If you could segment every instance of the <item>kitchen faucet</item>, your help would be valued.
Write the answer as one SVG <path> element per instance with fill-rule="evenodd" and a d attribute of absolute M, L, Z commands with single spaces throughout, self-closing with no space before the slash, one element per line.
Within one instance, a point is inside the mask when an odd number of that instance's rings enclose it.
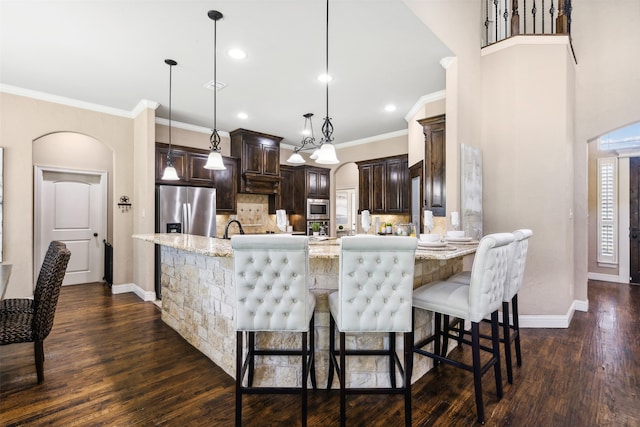
<path fill-rule="evenodd" d="M 233 223 L 235 222 L 238 225 L 240 234 L 245 234 L 245 233 L 241 224 L 237 219 L 230 219 L 227 223 L 225 227 L 223 238 L 225 239 L 229 239 L 228 232 L 229 226 Z"/>

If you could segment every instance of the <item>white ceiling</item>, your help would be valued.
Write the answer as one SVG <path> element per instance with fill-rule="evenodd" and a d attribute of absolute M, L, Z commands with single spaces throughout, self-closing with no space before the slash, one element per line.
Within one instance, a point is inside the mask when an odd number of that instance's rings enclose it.
<path fill-rule="evenodd" d="M 213 79 L 213 22 L 206 13 L 214 8 L 225 15 L 218 23 L 218 47 L 217 78 L 228 86 L 218 92 L 218 130 L 229 131 L 241 127 L 284 137 L 286 143 L 297 144 L 301 137 L 304 113 L 314 113 L 314 132 L 318 139 L 325 111 L 325 86 L 316 79 L 325 69 L 325 42 L 326 2 L 322 0 L 232 0 L 225 1 L 121 0 L 63 1 L 0 0 L 0 84 L 31 90 L 126 111 L 132 111 L 141 100 L 158 101 L 157 117 L 168 118 L 169 68 L 164 62 L 167 57 L 179 63 L 173 69 L 172 117 L 174 121 L 210 128 L 213 121 L 213 92 L 203 86 Z M 401 0 L 331 0 L 329 24 L 329 72 L 335 77 L 329 86 L 329 113 L 333 120 L 335 144 L 407 129 L 404 117 L 422 96 L 443 90 L 445 86 L 445 72 L 438 62 L 451 53 L 406 6 Z M 241 61 L 231 59 L 225 52 L 232 47 L 239 47 L 248 52 L 248 58 Z M 393 113 L 384 112 L 384 105 L 394 103 L 398 109 Z M 242 121 L 235 116 L 242 110 L 250 117 Z"/>

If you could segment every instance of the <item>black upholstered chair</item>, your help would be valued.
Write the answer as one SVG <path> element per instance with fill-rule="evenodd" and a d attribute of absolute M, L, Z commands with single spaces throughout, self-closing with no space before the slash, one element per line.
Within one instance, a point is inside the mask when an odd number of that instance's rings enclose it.
<path fill-rule="evenodd" d="M 71 253 L 63 243 L 55 241 L 51 243 L 43 262 L 35 289 L 33 300 L 25 299 L 6 300 L 0 313 L 0 345 L 28 342 L 33 342 L 38 383 L 42 383 L 44 379 L 44 351 L 43 342 L 52 329 L 59 293 Z"/>

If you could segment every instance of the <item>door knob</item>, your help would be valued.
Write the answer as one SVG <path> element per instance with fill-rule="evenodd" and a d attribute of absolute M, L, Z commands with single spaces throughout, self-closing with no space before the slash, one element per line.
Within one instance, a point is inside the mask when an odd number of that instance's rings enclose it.
<path fill-rule="evenodd" d="M 93 235 L 95 237 L 99 236 L 97 235 L 99 234 L 94 232 Z"/>

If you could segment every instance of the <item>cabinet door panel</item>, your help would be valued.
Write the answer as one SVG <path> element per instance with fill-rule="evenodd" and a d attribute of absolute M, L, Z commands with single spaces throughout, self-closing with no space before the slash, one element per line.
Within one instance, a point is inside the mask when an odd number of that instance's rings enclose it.
<path fill-rule="evenodd" d="M 264 162 L 263 155 L 263 149 L 261 144 L 251 141 L 247 141 L 244 145 L 243 161 L 244 165 L 244 172 L 248 172 L 252 173 L 261 174 L 263 173 L 263 166 Z"/>
<path fill-rule="evenodd" d="M 375 163 L 372 168 L 372 183 L 371 206 L 371 213 L 385 213 L 386 184 L 386 170 L 385 163 Z"/>
<path fill-rule="evenodd" d="M 398 213 L 402 212 L 402 192 L 403 170 L 402 168 L 403 164 L 401 160 L 391 160 L 386 163 L 386 168 L 385 204 L 386 211 L 390 213 Z"/>
<path fill-rule="evenodd" d="M 189 174 L 188 180 L 193 184 L 200 184 L 208 186 L 212 184 L 213 175 L 211 170 L 203 168 L 205 167 L 207 161 L 208 155 L 190 153 L 188 154 L 189 166 L 188 170 Z"/>
<path fill-rule="evenodd" d="M 226 168 L 225 170 L 219 170 L 213 171 L 213 182 L 216 189 L 216 209 L 217 213 L 236 213 L 237 175 L 237 160 L 233 158 L 223 157 L 223 162 Z"/>
<path fill-rule="evenodd" d="M 372 165 L 359 165 L 359 211 L 366 210 L 372 211 L 371 199 L 372 191 L 373 169 Z"/>
<path fill-rule="evenodd" d="M 279 155 L 279 146 L 275 146 L 263 145 L 263 168 L 263 174 L 268 175 L 279 176 Z"/>
<path fill-rule="evenodd" d="M 180 150 L 172 149 L 172 159 L 173 165 L 176 170 L 177 174 L 181 181 L 186 181 L 188 177 L 187 178 L 186 164 L 187 166 L 186 157 L 186 153 Z M 168 148 L 161 147 L 156 148 L 156 181 L 165 183 L 168 181 L 162 181 L 161 178 L 167 165 Z"/>
<path fill-rule="evenodd" d="M 432 118 L 420 120 L 419 122 L 423 127 L 423 132 L 425 136 L 425 173 L 424 182 L 425 208 L 433 211 L 434 215 L 441 216 L 446 215 L 446 182 L 445 178 L 446 166 L 446 145 L 445 122 L 445 115 Z"/>

